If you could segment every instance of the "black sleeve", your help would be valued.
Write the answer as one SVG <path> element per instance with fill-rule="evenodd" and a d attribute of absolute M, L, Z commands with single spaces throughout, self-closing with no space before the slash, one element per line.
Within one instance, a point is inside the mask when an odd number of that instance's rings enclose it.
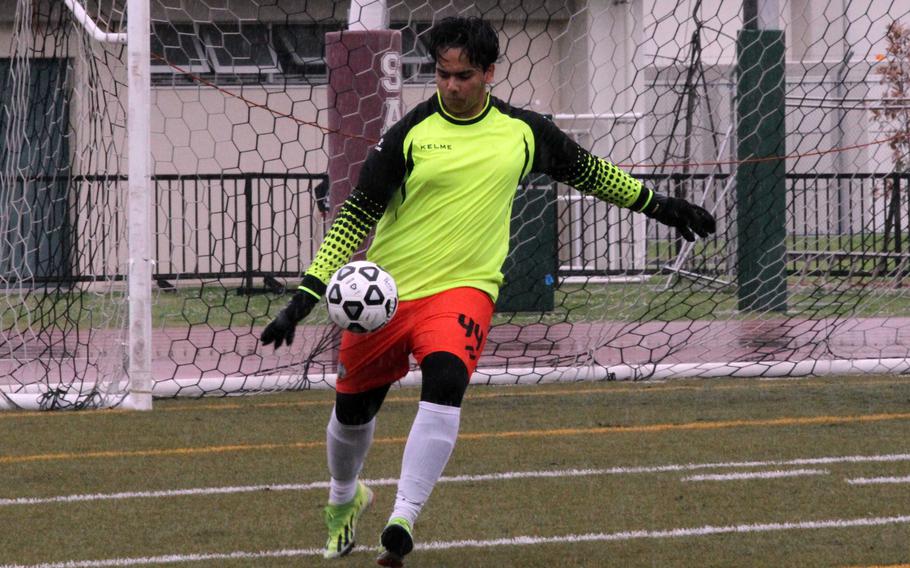
<path fill-rule="evenodd" d="M 646 188 L 636 179 L 605 159 L 595 156 L 578 144 L 550 120 L 535 112 L 524 111 L 522 117 L 530 126 L 535 138 L 535 149 L 532 171 L 543 173 L 562 183 L 569 185 L 586 194 L 594 196 L 602 200 L 638 211 L 642 210 L 650 200 L 652 192 Z"/>
<path fill-rule="evenodd" d="M 538 113 L 525 111 L 524 118 L 531 128 L 535 138 L 535 154 L 533 158 L 532 171 L 543 173 L 559 181 L 564 182 L 578 156 L 586 151 L 550 120 Z"/>
<path fill-rule="evenodd" d="M 306 271 L 301 288 L 318 297 L 322 295 L 332 274 L 347 262 L 364 241 L 383 214 L 392 196 L 403 180 L 404 165 L 397 133 L 397 123 L 369 152 L 359 175 L 359 180 L 351 194 L 340 207 L 311 264 Z"/>
<path fill-rule="evenodd" d="M 356 187 L 376 202 L 381 203 L 383 208 L 387 205 L 395 191 L 401 186 L 404 180 L 406 169 L 403 147 L 404 139 L 409 129 L 410 122 L 407 117 L 394 125 L 383 135 L 379 141 L 369 152 L 360 172 Z"/>
<path fill-rule="evenodd" d="M 406 166 L 403 148 L 404 138 L 418 117 L 418 113 L 412 111 L 391 128 L 369 152 L 360 172 L 357 184 L 350 196 L 342 205 L 305 275 L 301 288 L 318 297 L 324 293 L 325 286 L 333 273 L 347 262 L 363 242 L 382 216 L 391 198 L 404 181 Z M 424 112 L 425 105 L 420 105 L 417 111 Z"/>
<path fill-rule="evenodd" d="M 407 163 L 408 149 L 404 148 L 405 139 L 411 129 L 438 111 L 438 102 L 435 94 L 428 99 L 418 104 L 384 134 L 374 148 L 370 150 L 359 175 L 357 188 L 375 202 L 380 203 L 384 210 L 394 194 L 402 185 L 409 170 L 414 165 Z"/>

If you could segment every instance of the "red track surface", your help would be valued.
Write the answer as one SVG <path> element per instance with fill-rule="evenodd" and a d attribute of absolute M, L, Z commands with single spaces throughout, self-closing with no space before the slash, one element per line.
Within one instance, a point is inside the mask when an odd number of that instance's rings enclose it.
<path fill-rule="evenodd" d="M 499 325 L 492 330 L 480 368 L 531 367 L 660 363 L 704 363 L 742 361 L 799 361 L 811 359 L 865 359 L 910 357 L 910 318 L 866 318 L 837 320 L 688 321 L 634 323 L 614 322 L 544 325 Z M 308 357 L 310 374 L 335 373 L 335 341 L 327 340 L 322 351 L 310 359 L 314 347 L 327 332 L 325 326 L 303 326 L 293 346 L 276 350 L 258 345 L 259 329 L 243 330 L 200 328 L 155 330 L 153 338 L 153 380 L 180 379 L 191 382 L 195 379 L 253 375 L 301 375 Z M 122 337 L 113 331 L 64 334 L 58 331 L 49 336 L 10 339 L 0 355 L 0 382 L 7 384 L 70 382 L 77 375 L 90 382 L 100 375 L 123 376 Z"/>

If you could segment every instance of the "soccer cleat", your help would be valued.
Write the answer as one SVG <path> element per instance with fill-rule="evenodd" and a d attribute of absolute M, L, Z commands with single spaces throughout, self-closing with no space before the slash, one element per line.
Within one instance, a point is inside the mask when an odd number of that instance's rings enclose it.
<path fill-rule="evenodd" d="M 338 558 L 349 554 L 355 545 L 355 538 L 356 524 L 360 517 L 373 501 L 373 493 L 363 482 L 358 482 L 357 488 L 354 499 L 349 503 L 338 505 L 328 504 L 324 510 L 324 517 L 328 530 L 328 538 L 323 556 L 327 559 Z"/>
<path fill-rule="evenodd" d="M 405 555 L 412 551 L 413 547 L 412 529 L 410 523 L 403 518 L 399 517 L 392 518 L 383 531 L 380 538 L 381 544 L 381 552 L 377 559 L 377 564 L 389 568 L 399 568 L 403 567 L 403 560 Z"/>

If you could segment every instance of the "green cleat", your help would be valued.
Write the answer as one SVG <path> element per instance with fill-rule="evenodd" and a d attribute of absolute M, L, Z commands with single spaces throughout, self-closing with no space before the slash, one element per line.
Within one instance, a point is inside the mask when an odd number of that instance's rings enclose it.
<path fill-rule="evenodd" d="M 328 538 L 323 556 L 327 559 L 339 558 L 350 553 L 355 544 L 355 538 L 356 524 L 360 517 L 373 501 L 373 493 L 363 482 L 358 482 L 358 486 L 353 500 L 349 503 L 338 505 L 327 505 L 324 510 L 324 517 L 328 530 Z"/>
<path fill-rule="evenodd" d="M 389 568 L 402 568 L 403 564 L 404 556 L 411 552 L 413 548 L 412 527 L 408 521 L 400 517 L 395 517 L 389 521 L 381 535 L 381 552 L 377 559 L 377 564 Z"/>

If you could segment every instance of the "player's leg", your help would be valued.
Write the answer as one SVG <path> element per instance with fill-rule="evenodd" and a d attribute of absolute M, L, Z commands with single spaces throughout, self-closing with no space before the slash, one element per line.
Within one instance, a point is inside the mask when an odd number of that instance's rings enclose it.
<path fill-rule="evenodd" d="M 390 325 L 369 337 L 345 333 L 342 337 L 339 376 L 336 386 L 336 402 L 331 414 L 326 432 L 328 469 L 330 474 L 329 502 L 324 512 L 328 533 L 324 555 L 327 559 L 347 555 L 354 547 L 357 521 L 372 502 L 373 494 L 358 478 L 372 442 L 377 414 L 392 383 L 406 373 L 408 368 L 407 349 L 402 343 L 406 326 L 403 321 L 396 326 Z"/>
<path fill-rule="evenodd" d="M 375 417 L 389 389 L 389 384 L 361 393 L 350 394 L 337 392 L 335 405 L 327 427 L 327 449 L 330 483 L 329 504 L 343 504 L 353 499 L 357 488 L 357 480 L 373 438 L 375 427 Z"/>
<path fill-rule="evenodd" d="M 393 513 L 380 538 L 384 550 L 378 559 L 379 565 L 397 567 L 402 565 L 403 557 L 413 549 L 413 525 L 444 469 L 453 451 L 458 434 L 460 419 L 460 405 L 468 383 L 468 370 L 460 358 L 451 353 L 439 351 L 426 355 L 421 364 L 423 382 L 419 407 L 407 440 L 403 456 L 401 473 Z"/>
<path fill-rule="evenodd" d="M 386 385 L 360 393 L 349 394 L 337 392 L 335 405 L 326 430 L 328 467 L 330 475 L 329 500 L 324 512 L 328 535 L 324 557 L 335 558 L 348 554 L 354 548 L 357 521 L 373 501 L 372 491 L 358 478 L 372 441 L 375 428 L 375 416 L 382 404 L 390 385 Z"/>
<path fill-rule="evenodd" d="M 435 352 L 425 357 L 421 365 L 423 382 L 419 407 L 410 431 L 403 455 L 402 468 L 395 505 L 392 517 L 401 517 L 413 525 L 447 463 L 455 446 L 460 423 L 460 405 L 468 383 L 468 371 L 463 362 L 455 355 L 445 352 Z"/>
<path fill-rule="evenodd" d="M 461 288 L 441 293 L 429 304 L 414 332 L 414 353 L 420 363 L 423 380 L 419 408 L 406 443 L 394 509 L 389 521 L 380 538 L 384 549 L 377 560 L 380 565 L 398 567 L 403 565 L 403 557 L 413 549 L 413 525 L 445 468 L 454 448 L 460 424 L 460 407 L 471 375 L 484 346 L 493 310 L 492 300 L 484 293 L 472 288 Z"/>

